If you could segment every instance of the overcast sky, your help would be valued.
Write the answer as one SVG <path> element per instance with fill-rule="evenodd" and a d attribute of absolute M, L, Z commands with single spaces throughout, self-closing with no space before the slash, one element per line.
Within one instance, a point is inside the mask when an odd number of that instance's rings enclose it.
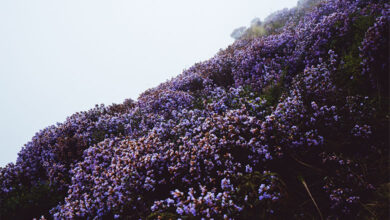
<path fill-rule="evenodd" d="M 17 153 L 32 137 L 38 131 L 57 122 L 62 122 L 70 115 L 78 111 L 88 110 L 98 103 L 120 103 L 127 98 L 136 99 L 141 92 L 177 75 L 195 63 L 212 57 L 220 49 L 226 47 L 234 41 L 229 35 L 235 28 L 249 25 L 251 20 L 256 17 L 263 19 L 272 12 L 285 8 L 290 8 L 296 5 L 296 0 L 118 0 L 0 0 L 0 166 L 16 161 Z"/>

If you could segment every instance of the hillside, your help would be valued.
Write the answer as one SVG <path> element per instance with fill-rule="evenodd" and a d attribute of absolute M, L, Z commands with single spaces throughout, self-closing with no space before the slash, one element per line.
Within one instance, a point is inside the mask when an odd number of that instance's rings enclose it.
<path fill-rule="evenodd" d="M 301 1 L 296 8 L 276 12 L 263 22 L 257 21 L 231 45 L 206 61 L 196 64 L 176 77 L 141 94 L 137 101 L 130 100 L 109 106 L 98 105 L 89 111 L 76 113 L 64 121 L 39 131 L 22 149 L 15 164 L 11 163 L 0 169 L 0 219 L 45 219 L 249 219 L 388 219 L 390 193 L 389 170 L 389 42 L 390 5 L 385 1 L 355 0 L 338 0 L 320 1 Z"/>

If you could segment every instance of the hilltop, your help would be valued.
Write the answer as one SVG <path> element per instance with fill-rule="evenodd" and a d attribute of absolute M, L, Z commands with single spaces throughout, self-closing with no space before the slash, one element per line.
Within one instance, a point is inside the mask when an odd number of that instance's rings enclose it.
<path fill-rule="evenodd" d="M 248 29 L 242 29 L 235 42 L 208 60 L 194 65 L 176 77 L 144 92 L 136 101 L 130 100 L 109 106 L 99 105 L 88 111 L 75 113 L 64 122 L 42 129 L 20 151 L 16 162 L 0 169 L 0 219 L 29 219 L 42 217 L 48 219 L 225 219 L 387 219 L 390 195 L 389 168 L 389 39 L 390 6 L 387 1 L 361 0 L 354 1 L 344 0 L 312 1 L 300 1 L 297 7 L 276 12 L 262 22 L 256 19 Z"/>

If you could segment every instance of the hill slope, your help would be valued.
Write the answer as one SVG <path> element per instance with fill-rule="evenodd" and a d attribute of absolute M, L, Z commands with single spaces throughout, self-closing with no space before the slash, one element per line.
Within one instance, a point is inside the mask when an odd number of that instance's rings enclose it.
<path fill-rule="evenodd" d="M 175 218 L 190 219 L 206 218 L 225 219 L 282 219 L 359 218 L 388 219 L 389 179 L 389 145 L 388 141 L 389 105 L 389 37 L 390 5 L 385 1 L 349 0 L 331 0 L 323 2 L 312 1 L 310 7 L 300 7 L 275 13 L 262 26 L 265 31 L 248 34 L 209 60 L 195 65 L 177 77 L 143 93 L 137 101 L 128 100 L 118 105 L 102 106 L 72 115 L 63 123 L 51 126 L 37 133 L 21 151 L 16 163 L 0 169 L 0 219 L 29 219 L 43 215 L 47 218 L 64 219 L 138 219 Z"/>

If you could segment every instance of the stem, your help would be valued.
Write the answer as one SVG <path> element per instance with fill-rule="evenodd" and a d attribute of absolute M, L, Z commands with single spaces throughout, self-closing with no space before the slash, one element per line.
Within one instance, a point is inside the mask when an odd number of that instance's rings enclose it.
<path fill-rule="evenodd" d="M 311 193 L 304 179 L 302 178 L 304 177 L 299 177 L 299 178 L 306 190 L 314 204 L 320 216 L 320 219 L 323 220 L 323 217 L 321 212 L 318 206 Z"/>
<path fill-rule="evenodd" d="M 326 172 L 318 168 L 304 162 L 298 159 L 292 155 L 291 156 L 292 160 L 293 159 L 300 164 L 304 166 L 315 170 L 321 173 L 325 173 Z"/>

